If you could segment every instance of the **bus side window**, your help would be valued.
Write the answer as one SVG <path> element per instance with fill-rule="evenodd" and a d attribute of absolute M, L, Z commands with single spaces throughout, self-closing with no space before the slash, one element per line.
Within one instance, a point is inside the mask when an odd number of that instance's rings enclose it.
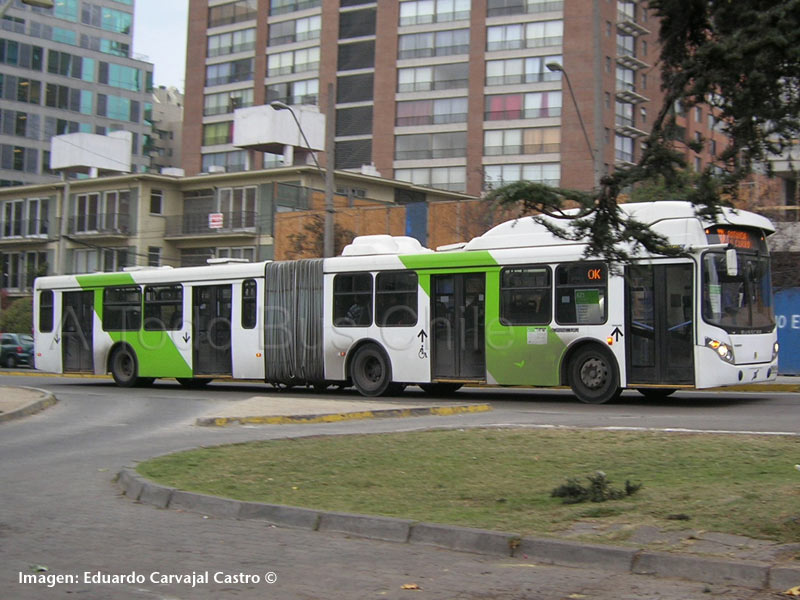
<path fill-rule="evenodd" d="M 417 321 L 418 291 L 418 280 L 416 272 L 387 272 L 376 275 L 376 323 L 381 326 L 397 326 L 408 327 L 416 325 Z"/>
<path fill-rule="evenodd" d="M 559 324 L 602 324 L 606 322 L 607 273 L 606 265 L 599 263 L 583 263 L 561 265 L 556 268 L 556 319 Z"/>
<path fill-rule="evenodd" d="M 124 287 L 110 287 L 103 290 L 103 313 L 102 326 L 104 331 L 135 331 L 141 329 L 142 315 L 142 292 L 139 286 L 126 286 Z"/>
<path fill-rule="evenodd" d="M 256 294 L 257 288 L 255 279 L 248 279 L 243 282 L 242 287 L 242 300 L 241 323 L 243 329 L 251 329 L 255 328 L 257 320 L 256 303 Z"/>
<path fill-rule="evenodd" d="M 145 301 L 144 310 L 145 314 L 144 329 L 149 331 L 182 330 L 183 286 L 179 284 L 174 285 L 145 286 Z"/>
<path fill-rule="evenodd" d="M 39 298 L 39 331 L 45 333 L 52 332 L 54 327 L 54 292 L 51 290 L 41 290 Z"/>
<path fill-rule="evenodd" d="M 333 322 L 335 326 L 344 327 L 360 327 L 372 325 L 372 273 L 354 273 L 352 274 L 339 274 L 334 277 L 333 304 Z"/>
<path fill-rule="evenodd" d="M 549 324 L 552 318 L 551 303 L 552 289 L 551 284 L 550 269 L 546 267 L 516 267 L 502 269 L 500 285 L 500 320 L 505 325 L 538 325 Z"/>

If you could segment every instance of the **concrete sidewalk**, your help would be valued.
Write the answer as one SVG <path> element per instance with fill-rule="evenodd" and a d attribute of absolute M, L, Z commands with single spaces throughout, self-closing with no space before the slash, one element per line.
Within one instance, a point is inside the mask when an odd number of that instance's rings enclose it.
<path fill-rule="evenodd" d="M 27 387 L 12 387 L 0 386 L 0 422 L 8 421 L 30 415 L 38 412 L 58 402 L 53 394 L 45 390 Z"/>

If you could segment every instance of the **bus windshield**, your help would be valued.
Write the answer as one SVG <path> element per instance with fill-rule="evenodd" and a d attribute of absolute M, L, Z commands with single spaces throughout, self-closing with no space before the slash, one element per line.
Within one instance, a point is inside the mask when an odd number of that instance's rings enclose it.
<path fill-rule="evenodd" d="M 775 324 L 771 300 L 771 286 L 769 257 L 759 254 L 744 253 L 740 249 L 737 253 L 738 261 L 738 274 L 733 276 L 727 274 L 725 254 L 720 252 L 707 252 L 703 258 L 703 317 L 706 322 L 720 327 L 731 333 L 766 333 L 772 331 Z"/>

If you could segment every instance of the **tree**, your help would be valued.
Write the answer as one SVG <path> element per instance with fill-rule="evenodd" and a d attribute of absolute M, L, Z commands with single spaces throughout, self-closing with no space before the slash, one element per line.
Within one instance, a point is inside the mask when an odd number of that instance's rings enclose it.
<path fill-rule="evenodd" d="M 290 246 L 286 253 L 288 259 L 323 257 L 324 231 L 324 217 L 320 214 L 312 214 L 305 222 L 301 232 L 289 234 L 288 239 Z M 334 256 L 340 255 L 344 247 L 352 241 L 355 236 L 353 232 L 340 226 L 338 223 L 334 223 Z"/>
<path fill-rule="evenodd" d="M 649 0 L 648 4 L 660 21 L 660 65 L 665 98 L 637 164 L 602 178 L 598 190 L 582 192 L 522 182 L 510 184 L 489 193 L 488 198 L 501 204 L 517 206 L 522 212 L 543 213 L 564 220 L 566 227 L 545 224 L 556 234 L 569 239 L 588 239 L 587 255 L 626 261 L 637 246 L 662 255 L 680 253 L 666 244 L 664 239 L 621 213 L 618 202 L 621 190 L 630 190 L 642 182 L 662 182 L 664 193 L 692 201 L 701 216 L 715 217 L 722 206 L 736 200 L 739 183 L 759 164 L 764 164 L 771 155 L 779 154 L 800 136 L 800 0 Z M 687 166 L 682 152 L 676 148 L 675 106 L 678 101 L 687 108 L 703 103 L 711 106 L 730 142 L 705 169 L 694 177 L 687 177 Z M 687 145 L 698 152 L 705 144 L 704 140 L 693 140 Z M 578 207 L 577 215 L 563 214 L 565 208 Z"/>
<path fill-rule="evenodd" d="M 33 301 L 31 297 L 24 297 L 16 300 L 0 313 L 0 331 L 6 332 L 29 333 L 33 331 Z"/>

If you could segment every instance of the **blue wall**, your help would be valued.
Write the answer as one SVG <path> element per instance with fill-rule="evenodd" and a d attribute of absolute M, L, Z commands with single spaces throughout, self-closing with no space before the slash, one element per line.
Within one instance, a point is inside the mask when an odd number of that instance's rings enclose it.
<path fill-rule="evenodd" d="M 427 233 L 428 225 L 427 221 L 428 213 L 428 207 L 427 202 L 410 203 L 405 205 L 406 211 L 406 228 L 405 235 L 416 238 L 423 246 L 427 246 Z"/>
<path fill-rule="evenodd" d="M 800 375 L 800 288 L 788 288 L 775 293 L 775 314 L 778 327 L 778 341 L 780 345 L 778 364 L 780 375 Z"/>

